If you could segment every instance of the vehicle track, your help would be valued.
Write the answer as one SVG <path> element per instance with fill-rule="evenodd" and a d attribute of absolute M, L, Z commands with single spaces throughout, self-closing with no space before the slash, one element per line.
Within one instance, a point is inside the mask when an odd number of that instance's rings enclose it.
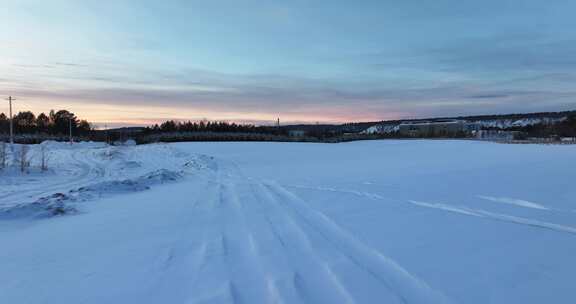
<path fill-rule="evenodd" d="M 377 298 L 384 303 L 449 303 L 441 293 L 433 289 L 388 257 L 363 243 L 323 214 L 311 209 L 306 202 L 277 184 L 247 178 L 236 165 L 229 163 L 221 164 L 218 176 L 216 199 L 204 197 L 207 215 L 201 222 L 210 223 L 202 237 L 206 243 L 197 248 L 190 248 L 190 252 L 197 252 L 202 248 L 206 248 L 203 266 L 190 269 L 197 279 L 190 283 L 188 303 L 366 303 L 361 293 L 370 292 L 372 299 Z M 372 282 L 360 289 L 352 283 L 358 279 Z"/>

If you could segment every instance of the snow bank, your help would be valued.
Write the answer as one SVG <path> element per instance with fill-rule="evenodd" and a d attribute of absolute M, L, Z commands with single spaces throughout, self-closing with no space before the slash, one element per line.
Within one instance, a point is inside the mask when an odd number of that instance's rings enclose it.
<path fill-rule="evenodd" d="M 50 216 L 77 213 L 79 207 L 78 203 L 121 194 L 144 191 L 156 185 L 175 182 L 192 173 L 202 170 L 210 170 L 215 167 L 213 158 L 203 155 L 197 155 L 178 151 L 166 145 L 155 145 L 139 146 L 129 145 L 116 147 L 100 143 L 83 142 L 73 144 L 47 141 L 39 145 L 30 145 L 30 155 L 31 167 L 23 174 L 15 164 L 0 172 L 0 218 L 42 218 Z M 40 152 L 43 147 L 47 150 L 49 161 L 49 170 L 45 172 L 40 171 Z M 17 151 L 22 147 L 18 144 L 13 150 Z"/>
<path fill-rule="evenodd" d="M 20 204 L 9 208 L 0 209 L 0 218 L 42 218 L 67 214 L 73 214 L 78 212 L 79 205 L 73 203 L 90 201 L 119 194 L 124 194 L 148 190 L 155 185 L 175 182 L 183 178 L 183 173 L 161 169 L 149 173 L 134 179 L 116 180 L 100 182 L 71 190 L 66 193 L 55 193 L 48 196 L 42 197 L 33 202 Z"/>

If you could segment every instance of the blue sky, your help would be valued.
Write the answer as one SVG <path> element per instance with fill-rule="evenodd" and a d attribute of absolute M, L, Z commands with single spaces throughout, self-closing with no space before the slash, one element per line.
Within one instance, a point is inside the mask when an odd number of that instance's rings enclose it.
<path fill-rule="evenodd" d="M 455 115 L 568 110 L 576 108 L 576 17 L 576 2 L 565 0 L 540 1 L 506 0 L 469 1 L 465 0 L 295 1 L 249 1 L 53 0 L 2 0 L 0 12 L 0 94 L 19 96 L 19 110 L 47 111 L 52 108 L 67 108 L 99 124 L 146 124 L 166 119 L 220 119 L 264 123 L 280 118 L 288 122 L 338 122 Z"/>

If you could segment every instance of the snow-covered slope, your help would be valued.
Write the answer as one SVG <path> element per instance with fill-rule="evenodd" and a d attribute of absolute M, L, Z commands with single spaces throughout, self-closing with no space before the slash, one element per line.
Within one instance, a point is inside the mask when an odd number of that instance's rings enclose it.
<path fill-rule="evenodd" d="M 366 134 L 384 134 L 396 132 L 399 130 L 399 124 L 393 124 L 385 125 L 381 124 L 383 125 L 375 125 L 361 132 L 361 133 Z"/>
<path fill-rule="evenodd" d="M 567 119 L 565 117 L 557 118 L 545 117 L 540 118 L 509 119 L 474 120 L 467 121 L 470 122 L 479 124 L 481 128 L 491 128 L 502 129 L 502 130 L 514 127 L 523 127 L 541 124 L 548 125 L 559 123 Z M 394 124 L 379 124 L 369 127 L 361 133 L 368 134 L 383 134 L 392 133 L 398 131 L 400 123 Z"/>
<path fill-rule="evenodd" d="M 47 218 L 12 217 L 0 218 L 0 303 L 543 303 L 571 303 L 576 296 L 572 281 L 576 266 L 572 261 L 576 251 L 576 193 L 571 185 L 576 175 L 567 164 L 576 162 L 575 146 L 503 145 L 479 142 L 453 141 L 376 141 L 339 144 L 267 143 L 189 143 L 148 145 L 133 147 L 79 146 L 75 148 L 63 146 L 51 150 L 67 161 L 48 178 L 32 174 L 23 179 L 13 172 L 0 189 L 0 203 L 13 207 L 17 196 L 34 198 L 55 191 L 69 194 L 72 189 L 95 187 L 100 195 L 69 202 L 79 213 Z M 176 181 L 145 184 L 148 190 L 110 194 L 117 180 L 143 181 L 153 172 L 177 172 Z"/>
<path fill-rule="evenodd" d="M 548 125 L 555 124 L 566 120 L 565 116 L 564 118 L 549 118 L 543 117 L 545 118 L 535 118 L 513 119 L 506 119 L 486 120 L 474 121 L 478 123 L 483 127 L 490 128 L 505 129 L 515 127 L 523 127 L 541 124 Z"/>

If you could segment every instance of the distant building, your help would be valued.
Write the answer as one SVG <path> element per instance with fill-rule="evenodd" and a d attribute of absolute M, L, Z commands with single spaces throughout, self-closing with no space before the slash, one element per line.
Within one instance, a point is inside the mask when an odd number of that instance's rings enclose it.
<path fill-rule="evenodd" d="M 464 135 L 472 135 L 479 131 L 481 127 L 479 123 L 474 123 L 458 120 L 447 120 L 445 121 L 429 121 L 407 122 L 401 123 L 398 128 L 400 135 L 411 137 L 437 137 L 446 136 L 450 137 Z"/>
<path fill-rule="evenodd" d="M 484 140 L 506 141 L 510 141 L 515 139 L 522 134 L 518 131 L 514 131 L 492 130 L 481 130 L 475 133 L 476 137 L 476 138 Z"/>
<path fill-rule="evenodd" d="M 289 130 L 288 133 L 289 136 L 292 137 L 302 137 L 306 136 L 306 131 L 302 130 Z"/>

